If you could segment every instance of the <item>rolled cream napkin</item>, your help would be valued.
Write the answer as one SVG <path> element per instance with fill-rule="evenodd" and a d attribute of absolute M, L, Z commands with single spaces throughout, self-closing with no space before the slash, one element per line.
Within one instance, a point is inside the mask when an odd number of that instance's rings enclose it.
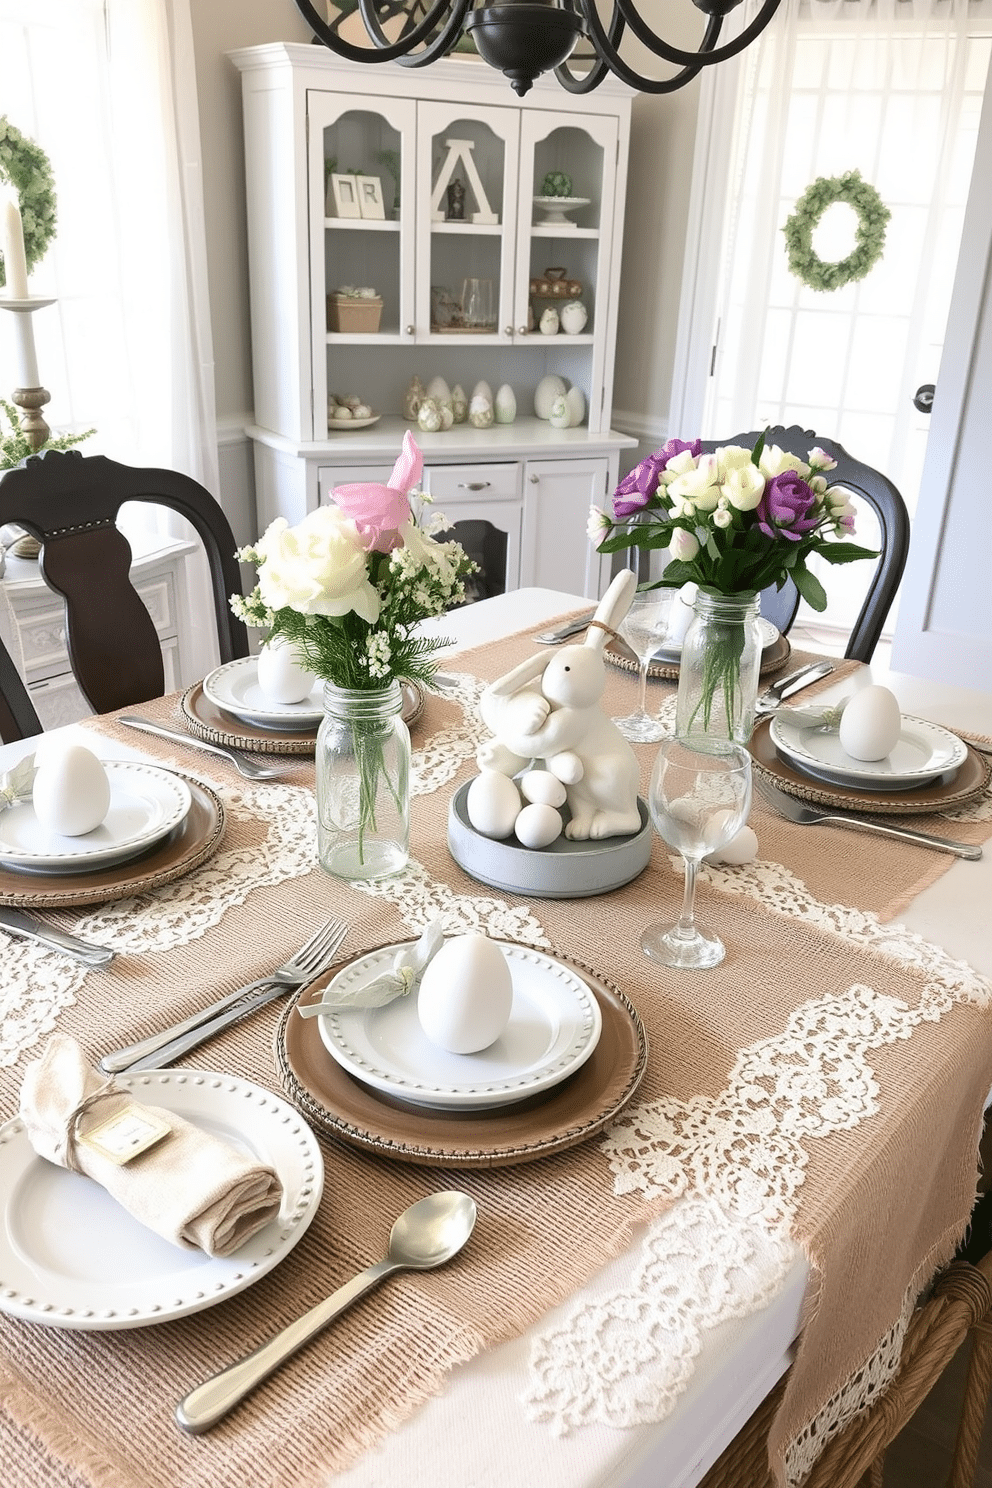
<path fill-rule="evenodd" d="M 77 1041 L 64 1034 L 53 1035 L 40 1058 L 28 1065 L 22 1085 L 20 1115 L 34 1150 L 49 1162 L 82 1173 L 99 1184 L 139 1222 L 181 1248 L 200 1248 L 210 1255 L 222 1257 L 233 1253 L 279 1213 L 283 1185 L 273 1168 L 249 1159 L 219 1137 L 202 1130 L 170 1110 L 140 1104 L 131 1093 L 91 1069 Z M 94 1133 L 104 1127 L 110 1146 L 140 1126 L 159 1130 L 164 1122 L 168 1134 L 125 1162 L 119 1162 L 92 1143 Z M 105 1124 L 118 1117 L 116 1132 Z"/>

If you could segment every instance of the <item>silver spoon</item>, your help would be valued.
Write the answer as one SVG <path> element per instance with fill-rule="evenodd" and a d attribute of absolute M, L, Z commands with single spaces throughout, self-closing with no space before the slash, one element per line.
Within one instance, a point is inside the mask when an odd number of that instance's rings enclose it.
<path fill-rule="evenodd" d="M 469 1195 L 459 1191 L 441 1191 L 412 1204 L 395 1222 L 390 1233 L 388 1258 L 375 1263 L 250 1354 L 192 1390 L 176 1407 L 177 1424 L 190 1434 L 200 1434 L 211 1428 L 233 1407 L 344 1310 L 392 1273 L 401 1269 L 430 1270 L 447 1262 L 461 1250 L 471 1235 L 476 1219 L 476 1205 Z"/>

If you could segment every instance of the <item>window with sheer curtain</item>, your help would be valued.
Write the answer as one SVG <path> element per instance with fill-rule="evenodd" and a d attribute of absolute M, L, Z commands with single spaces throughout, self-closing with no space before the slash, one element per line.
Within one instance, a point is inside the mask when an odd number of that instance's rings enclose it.
<path fill-rule="evenodd" d="M 132 463 L 181 469 L 217 491 L 216 433 L 199 168 L 199 141 L 188 0 L 0 0 L 0 110 L 14 127 L 43 147 L 52 164 L 58 203 L 57 236 L 30 278 L 31 293 L 55 297 L 55 304 L 33 315 L 40 378 L 52 395 L 45 415 L 53 429 L 97 429 L 83 449 Z M 8 398 L 14 384 L 13 329 L 0 323 L 0 392 Z"/>
<path fill-rule="evenodd" d="M 720 245 L 692 267 L 682 317 L 695 328 L 673 417 L 713 438 L 774 423 L 799 424 L 842 443 L 853 456 L 887 472 L 914 511 L 928 430 L 928 418 L 912 405 L 917 387 L 936 382 L 992 42 L 992 0 L 785 0 L 770 28 L 733 68 L 717 69 L 705 107 L 719 120 L 705 148 L 708 200 L 696 202 L 696 240 Z M 812 181 L 854 169 L 874 186 L 891 212 L 883 257 L 863 280 L 827 294 L 807 288 L 789 272 L 782 227 Z M 830 621 L 848 630 L 863 596 L 864 580 L 855 566 L 826 573 Z M 845 205 L 833 205 L 814 234 L 814 250 L 826 261 L 844 258 L 853 246 L 854 213 Z M 859 534 L 873 541 L 868 519 Z"/>

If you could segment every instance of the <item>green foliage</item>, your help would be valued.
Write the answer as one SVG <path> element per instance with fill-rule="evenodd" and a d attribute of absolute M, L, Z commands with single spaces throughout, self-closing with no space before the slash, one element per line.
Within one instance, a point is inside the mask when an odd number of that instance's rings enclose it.
<path fill-rule="evenodd" d="M 96 431 L 91 429 L 78 434 L 61 435 L 50 438 L 37 450 L 32 447 L 19 422 L 18 409 L 13 405 L 0 398 L 0 405 L 10 426 L 9 431 L 4 431 L 3 420 L 0 418 L 0 470 L 13 468 L 30 456 L 48 450 L 65 450 L 92 436 Z"/>
<path fill-rule="evenodd" d="M 886 227 L 891 214 L 876 190 L 863 179 L 856 169 L 837 177 L 821 177 L 813 182 L 797 203 L 783 230 L 787 245 L 789 268 L 793 275 L 810 288 L 822 292 L 830 292 L 866 277 L 883 253 Z M 826 209 L 835 202 L 843 202 L 852 207 L 858 218 L 854 249 L 846 258 L 835 263 L 823 262 L 812 248 L 812 234 Z"/>
<path fill-rule="evenodd" d="M 54 181 L 49 160 L 45 152 L 11 125 L 6 115 L 0 115 L 0 179 L 10 183 L 18 193 L 24 240 L 27 269 L 29 273 L 43 256 L 55 234 L 57 215 Z M 0 259 L 0 286 L 6 283 L 5 266 Z"/>

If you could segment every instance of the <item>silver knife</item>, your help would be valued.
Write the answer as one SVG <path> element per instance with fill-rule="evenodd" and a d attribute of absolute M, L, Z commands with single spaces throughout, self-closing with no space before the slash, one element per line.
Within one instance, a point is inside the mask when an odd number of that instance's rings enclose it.
<path fill-rule="evenodd" d="M 237 1021 L 276 1000 L 292 994 L 293 989 L 281 983 L 256 992 L 235 1004 L 211 1020 L 204 1022 L 150 1054 L 127 1065 L 126 1072 L 165 1067 Z"/>
<path fill-rule="evenodd" d="M 537 642 L 544 645 L 555 645 L 586 629 L 595 615 L 594 609 L 557 629 L 539 633 L 533 638 Z"/>
<path fill-rule="evenodd" d="M 0 928 L 63 953 L 81 963 L 95 968 L 108 965 L 114 958 L 115 952 L 108 948 L 84 941 L 52 926 L 43 925 L 31 917 L 14 908 L 2 907 L 0 911 Z"/>

